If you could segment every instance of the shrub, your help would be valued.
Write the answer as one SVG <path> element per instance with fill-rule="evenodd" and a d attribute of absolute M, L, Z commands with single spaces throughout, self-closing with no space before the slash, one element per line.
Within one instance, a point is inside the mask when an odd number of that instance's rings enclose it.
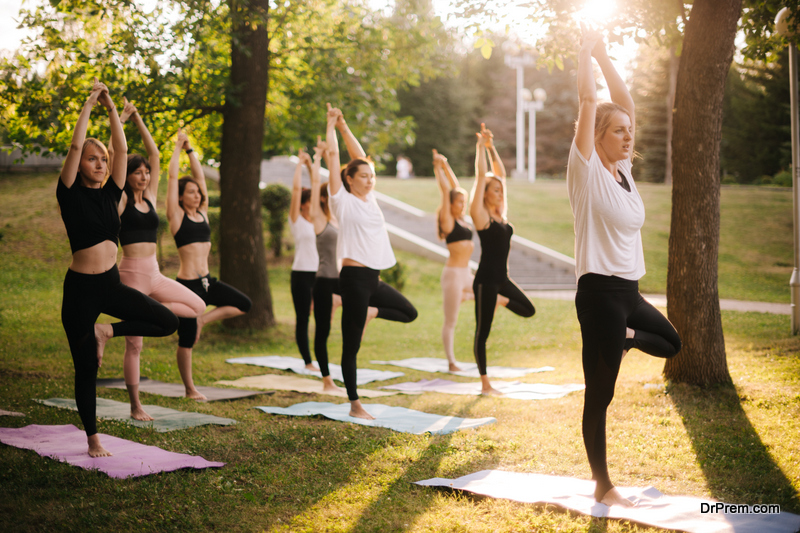
<path fill-rule="evenodd" d="M 268 226 L 270 237 L 269 245 L 272 250 L 275 257 L 280 257 L 282 248 L 282 238 L 287 218 L 287 214 L 291 200 L 291 191 L 281 184 L 275 183 L 267 186 L 261 193 L 262 205 L 269 213 L 269 217 Z"/>
<path fill-rule="evenodd" d="M 772 182 L 775 185 L 783 187 L 792 187 L 793 183 L 791 170 L 782 170 L 773 177 Z"/>
<path fill-rule="evenodd" d="M 404 268 L 400 262 L 397 262 L 393 267 L 381 271 L 381 279 L 399 291 L 403 290 L 406 280 L 406 273 Z"/>

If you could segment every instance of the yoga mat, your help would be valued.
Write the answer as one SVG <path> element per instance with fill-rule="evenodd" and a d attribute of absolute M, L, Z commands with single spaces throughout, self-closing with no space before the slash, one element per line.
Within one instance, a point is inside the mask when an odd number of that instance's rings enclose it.
<path fill-rule="evenodd" d="M 354 423 L 367 426 L 388 428 L 400 432 L 419 434 L 429 433 L 436 434 L 447 434 L 462 429 L 474 428 L 495 422 L 495 418 L 491 417 L 476 419 L 468 419 L 456 417 L 435 415 L 401 407 L 392 407 L 380 404 L 364 404 L 364 408 L 377 419 L 369 420 L 349 416 L 350 403 L 338 404 L 315 402 L 305 402 L 285 408 L 260 406 L 256 408 L 272 414 L 280 414 L 294 416 L 306 416 L 321 415 L 334 420 Z"/>
<path fill-rule="evenodd" d="M 237 423 L 234 419 L 224 418 L 193 412 L 186 412 L 153 405 L 142 405 L 146 412 L 153 417 L 154 421 L 140 421 L 130 418 L 130 404 L 97 397 L 96 417 L 100 418 L 120 420 L 134 426 L 141 427 L 152 427 L 158 432 L 165 432 L 199 426 L 213 424 L 226 426 Z M 77 411 L 75 399 L 52 398 L 45 400 L 34 400 L 45 405 Z"/>
<path fill-rule="evenodd" d="M 185 468 L 203 469 L 213 467 L 223 467 L 225 463 L 207 461 L 202 457 L 170 452 L 157 447 L 144 445 L 104 434 L 98 433 L 102 446 L 114 455 L 107 457 L 91 458 L 87 452 L 87 442 L 85 432 L 70 424 L 53 426 L 45 425 L 31 425 L 21 428 L 0 428 L 0 442 L 15 447 L 32 450 L 44 457 L 48 457 L 89 470 L 99 470 L 114 478 L 137 477 L 162 472 L 169 472 Z"/>
<path fill-rule="evenodd" d="M 375 360 L 371 361 L 372 364 L 398 366 L 423 371 L 448 373 L 459 376 L 479 378 L 479 374 L 477 364 L 473 363 L 459 362 L 456 364 L 463 369 L 457 372 L 450 372 L 448 368 L 448 363 L 446 359 L 442 358 L 431 358 L 421 357 L 419 358 L 411 358 L 400 360 L 381 361 Z M 554 370 L 554 368 L 547 366 L 539 368 L 519 368 L 487 366 L 487 376 L 494 378 L 516 378 L 524 376 L 528 374 Z"/>
<path fill-rule="evenodd" d="M 258 389 L 291 391 L 307 393 L 313 393 L 327 395 L 336 397 L 347 398 L 347 394 L 345 389 L 333 392 L 322 391 L 322 385 L 319 381 L 302 378 L 294 376 L 288 376 L 268 374 L 269 375 L 251 376 L 244 377 L 233 381 L 229 381 L 225 380 L 216 382 L 216 384 L 238 387 L 249 387 Z M 398 394 L 398 392 L 392 392 L 361 389 L 357 389 L 359 396 L 364 397 L 378 397 L 389 396 Z"/>
<path fill-rule="evenodd" d="M 7 410 L 0 409 L 0 416 L 7 416 L 24 417 L 25 415 L 24 413 L 9 411 L 5 411 Z"/>
<path fill-rule="evenodd" d="M 169 397 L 185 397 L 185 388 L 183 384 L 167 383 L 142 377 L 139 383 L 139 391 Z M 267 393 L 258 391 L 235 389 L 227 389 L 205 386 L 196 386 L 196 389 L 207 397 L 207 401 L 230 400 L 259 395 Z M 96 379 L 96 385 L 108 388 L 127 390 L 124 379 L 116 378 L 110 379 Z"/>
<path fill-rule="evenodd" d="M 441 486 L 496 498 L 502 498 L 524 503 L 548 503 L 587 515 L 627 520 L 651 526 L 695 533 L 795 533 L 800 527 L 800 516 L 784 512 L 777 514 L 737 514 L 721 512 L 702 512 L 702 504 L 711 505 L 716 501 L 684 496 L 666 496 L 653 487 L 642 488 L 616 487 L 622 495 L 636 503 L 636 507 L 607 506 L 594 500 L 595 481 L 546 475 L 485 470 L 455 479 L 436 478 L 415 482 L 423 486 Z"/>
<path fill-rule="evenodd" d="M 539 400 L 560 398 L 572 392 L 583 390 L 586 386 L 582 384 L 553 385 L 549 384 L 534 384 L 515 382 L 492 381 L 492 386 L 504 394 L 503 397 L 522 400 Z M 409 393 L 434 392 L 463 395 L 481 395 L 481 384 L 476 382 L 462 383 L 441 379 L 428 380 L 424 379 L 416 382 L 407 382 L 384 386 L 379 388 L 394 390 Z"/>
<path fill-rule="evenodd" d="M 255 357 L 244 357 L 227 359 L 226 362 L 234 364 L 246 364 L 284 370 L 289 370 L 299 374 L 312 376 L 321 378 L 321 374 L 319 370 L 311 371 L 305 368 L 305 364 L 301 358 L 288 357 L 284 356 L 257 356 Z M 357 385 L 363 385 L 372 382 L 390 380 L 405 375 L 401 372 L 394 372 L 369 369 L 359 368 L 357 372 Z M 344 381 L 340 365 L 329 363 L 330 376 L 335 380 L 343 383 Z"/>

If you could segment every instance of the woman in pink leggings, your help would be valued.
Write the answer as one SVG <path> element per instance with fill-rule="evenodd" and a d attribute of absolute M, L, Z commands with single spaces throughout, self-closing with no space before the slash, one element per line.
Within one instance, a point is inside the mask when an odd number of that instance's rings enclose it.
<path fill-rule="evenodd" d="M 123 124 L 129 117 L 135 122 L 145 145 L 147 159 L 137 153 L 127 156 L 127 176 L 123 194 L 118 207 L 121 223 L 119 238 L 122 246 L 123 256 L 119 267 L 121 283 L 137 290 L 163 304 L 179 317 L 195 318 L 205 310 L 205 304 L 201 298 L 179 283 L 162 275 L 159 270 L 156 254 L 156 243 L 159 221 L 156 208 L 159 174 L 159 151 L 141 117 L 134 106 L 126 100 L 120 119 Z M 131 403 L 131 418 L 147 421 L 154 419 L 143 410 L 139 399 L 140 355 L 144 339 L 139 336 L 127 336 L 123 367 L 125 380 Z M 186 390 L 187 398 L 199 393 L 195 390 Z"/>

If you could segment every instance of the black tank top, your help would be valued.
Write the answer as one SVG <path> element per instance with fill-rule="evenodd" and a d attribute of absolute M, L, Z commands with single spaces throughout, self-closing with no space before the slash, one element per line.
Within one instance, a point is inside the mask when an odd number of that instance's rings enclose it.
<path fill-rule="evenodd" d="M 190 219 L 186 213 L 185 213 L 179 230 L 175 233 L 174 237 L 177 248 L 193 243 L 202 242 L 210 242 L 210 227 L 204 215 L 198 211 L 203 218 L 203 222 L 195 222 Z"/>
<path fill-rule="evenodd" d="M 511 238 L 513 234 L 513 225 L 491 219 L 489 227 L 485 229 L 477 231 L 481 246 L 481 256 L 478 269 L 475 276 L 477 282 L 501 282 L 507 278 L 508 268 L 508 259 Z"/>
<path fill-rule="evenodd" d="M 472 232 L 470 228 L 460 225 L 457 220 L 455 220 L 453 230 L 446 236 L 445 241 L 448 244 L 461 241 L 472 241 Z"/>
<path fill-rule="evenodd" d="M 156 210 L 150 201 L 146 198 L 144 199 L 150 210 L 144 214 L 135 207 L 133 199 L 129 200 L 121 216 L 121 226 L 119 236 L 120 244 L 125 245 L 144 242 L 153 243 L 157 243 L 157 232 L 159 224 L 159 219 Z"/>
<path fill-rule="evenodd" d="M 80 186 L 80 176 L 78 176 L 72 186 L 68 188 L 59 177 L 56 194 L 62 217 L 68 236 L 72 253 L 89 248 L 107 240 L 117 244 L 120 225 L 120 218 L 118 212 L 118 204 L 121 197 L 122 191 L 110 176 L 102 188 L 97 189 Z"/>

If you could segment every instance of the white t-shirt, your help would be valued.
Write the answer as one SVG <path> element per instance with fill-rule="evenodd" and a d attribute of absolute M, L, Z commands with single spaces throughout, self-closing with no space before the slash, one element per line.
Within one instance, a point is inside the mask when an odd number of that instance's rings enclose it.
<path fill-rule="evenodd" d="M 366 200 L 362 200 L 349 192 L 342 185 L 336 195 L 331 195 L 329 186 L 329 198 L 330 206 L 336 218 L 339 222 L 340 230 L 337 246 L 337 256 L 343 259 L 351 259 L 367 267 L 378 270 L 390 268 L 395 265 L 396 261 L 390 242 L 383 215 L 372 191 L 368 194 Z"/>
<path fill-rule="evenodd" d="M 632 160 L 627 159 L 617 162 L 617 168 L 625 177 L 631 188 L 630 192 L 626 191 L 605 167 L 594 148 L 589 161 L 585 159 L 573 141 L 570 152 L 567 170 L 567 186 L 574 219 L 576 273 L 578 280 L 583 274 L 593 273 L 638 281 L 645 273 L 645 268 L 640 230 L 645 220 L 644 206 L 631 174 Z"/>
<path fill-rule="evenodd" d="M 292 271 L 311 272 L 317 272 L 319 265 L 319 257 L 316 245 L 316 236 L 313 223 L 305 219 L 302 215 L 298 215 L 297 220 L 293 223 L 290 216 L 289 221 L 290 229 L 294 238 L 295 246 L 295 254 L 292 266 Z"/>

